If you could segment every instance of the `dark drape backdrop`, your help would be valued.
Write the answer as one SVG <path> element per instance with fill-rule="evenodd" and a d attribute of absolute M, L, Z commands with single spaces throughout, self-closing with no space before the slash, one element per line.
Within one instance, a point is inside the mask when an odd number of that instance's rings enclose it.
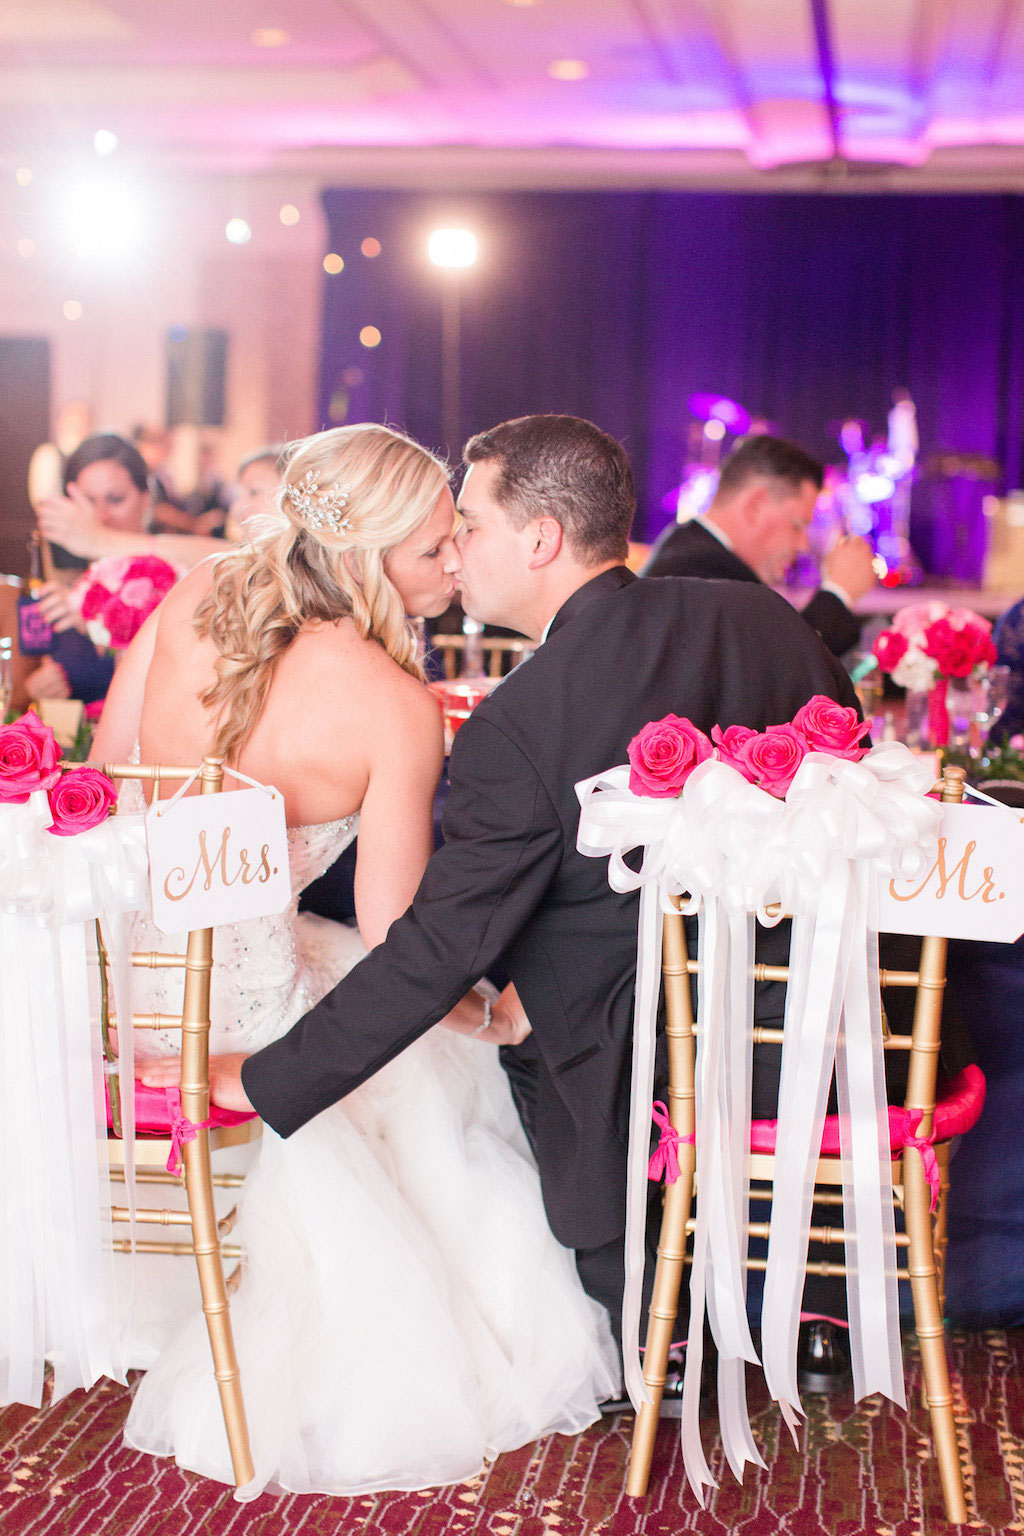
<path fill-rule="evenodd" d="M 714 194 L 658 192 L 515 193 L 445 196 L 433 193 L 334 190 L 324 193 L 330 250 L 344 258 L 344 270 L 325 279 L 321 424 L 385 419 L 456 458 L 463 438 L 508 417 L 539 410 L 586 415 L 626 444 L 635 469 L 640 503 L 637 537 L 663 522 L 660 501 L 681 479 L 690 393 L 710 390 L 729 396 L 823 457 L 842 462 L 830 423 L 855 415 L 883 431 L 893 387 L 908 386 L 916 402 L 923 450 L 990 456 L 1003 466 L 1008 487 L 1021 485 L 1024 453 L 1024 198 L 1016 196 Z M 458 442 L 445 443 L 442 421 L 442 285 L 460 286 L 461 400 Z M 479 265 L 461 274 L 442 273 L 428 264 L 425 244 L 433 227 L 471 227 L 481 240 Z M 365 326 L 377 327 L 382 341 L 369 350 L 358 339 Z M 367 237 L 381 242 L 376 259 L 360 254 Z"/>

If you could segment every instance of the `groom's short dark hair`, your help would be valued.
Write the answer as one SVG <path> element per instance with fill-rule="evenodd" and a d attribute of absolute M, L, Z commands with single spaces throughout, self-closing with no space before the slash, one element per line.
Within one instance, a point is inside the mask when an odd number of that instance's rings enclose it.
<path fill-rule="evenodd" d="M 463 449 L 466 465 L 487 461 L 499 465 L 493 494 L 518 529 L 537 516 L 552 516 L 562 525 L 571 552 L 582 565 L 625 559 L 636 502 L 629 462 L 621 444 L 590 422 L 573 416 L 550 414 L 516 418 L 471 438 Z"/>

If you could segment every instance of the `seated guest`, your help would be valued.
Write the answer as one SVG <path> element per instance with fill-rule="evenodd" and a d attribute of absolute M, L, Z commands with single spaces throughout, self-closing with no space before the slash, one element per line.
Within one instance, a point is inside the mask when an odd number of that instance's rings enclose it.
<path fill-rule="evenodd" d="M 659 538 L 640 574 L 644 576 L 686 576 L 778 584 L 797 555 L 808 546 L 807 531 L 823 481 L 822 465 L 796 445 L 772 436 L 758 436 L 745 439 L 724 461 L 716 494 L 706 513 L 671 527 Z M 823 563 L 824 583 L 802 610 L 804 619 L 818 632 L 833 655 L 841 655 L 857 644 L 861 627 L 852 610 L 875 582 L 870 545 L 858 537 L 841 537 Z"/>
<path fill-rule="evenodd" d="M 136 447 L 115 433 L 100 433 L 86 438 L 68 458 L 64 472 L 64 497 L 46 499 L 39 507 L 78 511 L 115 536 L 119 534 L 142 536 L 148 524 L 151 505 L 147 465 Z M 69 599 L 69 586 L 56 582 L 44 583 L 39 601 L 39 612 L 55 629 L 51 650 L 24 682 L 28 699 L 76 698 L 88 703 L 104 698 L 114 672 L 114 657 L 99 652 L 85 631 L 85 624 Z"/>
<path fill-rule="evenodd" d="M 244 456 L 238 466 L 235 489 L 224 529 L 224 536 L 235 543 L 247 537 L 245 525 L 251 517 L 273 511 L 281 482 L 281 467 L 282 445 L 261 448 Z"/>

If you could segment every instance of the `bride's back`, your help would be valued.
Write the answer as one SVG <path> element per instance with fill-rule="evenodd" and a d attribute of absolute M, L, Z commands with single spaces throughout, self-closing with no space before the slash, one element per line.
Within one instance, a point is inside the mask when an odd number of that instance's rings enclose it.
<path fill-rule="evenodd" d="M 411 749 L 413 737 L 437 735 L 437 707 L 422 685 L 396 665 L 376 641 L 360 639 L 350 617 L 330 622 L 313 621 L 305 625 L 277 659 L 259 716 L 232 765 L 259 781 L 275 784 L 285 796 L 288 823 L 294 825 L 333 821 L 359 810 L 375 763 L 384 755 Z M 210 637 L 196 634 L 195 615 L 211 589 L 211 567 L 206 563 L 184 579 L 162 604 L 152 660 L 147 674 L 139 734 L 142 761 L 172 763 L 196 762 L 215 745 L 216 713 L 200 701 L 216 678 L 217 651 Z"/>

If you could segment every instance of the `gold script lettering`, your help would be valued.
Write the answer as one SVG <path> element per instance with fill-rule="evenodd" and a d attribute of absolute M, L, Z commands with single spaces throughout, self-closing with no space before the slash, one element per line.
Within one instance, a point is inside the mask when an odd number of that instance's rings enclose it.
<path fill-rule="evenodd" d="M 949 869 L 946 862 L 947 838 L 939 837 L 937 859 L 917 888 L 903 894 L 896 890 L 896 882 L 891 880 L 889 884 L 890 895 L 896 901 L 910 901 L 921 895 L 932 880 L 933 876 L 937 877 L 937 887 L 934 893 L 937 900 L 943 899 L 952 880 L 956 876 L 956 894 L 963 901 L 972 901 L 980 895 L 983 902 L 990 903 L 1002 898 L 991 894 L 995 890 L 992 866 L 984 866 L 982 882 L 977 889 L 969 893 L 966 887 L 970 859 L 977 845 L 974 840 L 967 842 L 959 860 Z"/>
<path fill-rule="evenodd" d="M 164 883 L 164 894 L 168 900 L 179 901 L 189 895 L 202 870 L 203 874 L 202 889 L 208 893 L 213 887 L 215 873 L 219 865 L 220 883 L 229 888 L 242 872 L 241 870 L 231 879 L 228 874 L 228 845 L 231 829 L 226 827 L 221 835 L 220 844 L 212 859 L 208 851 L 205 828 L 198 833 L 198 857 L 191 876 L 183 888 L 176 893 L 171 890 L 172 882 L 180 883 L 186 879 L 186 872 L 183 866 L 174 867 L 166 877 Z M 241 856 L 244 866 L 248 867 L 244 850 Z"/>

